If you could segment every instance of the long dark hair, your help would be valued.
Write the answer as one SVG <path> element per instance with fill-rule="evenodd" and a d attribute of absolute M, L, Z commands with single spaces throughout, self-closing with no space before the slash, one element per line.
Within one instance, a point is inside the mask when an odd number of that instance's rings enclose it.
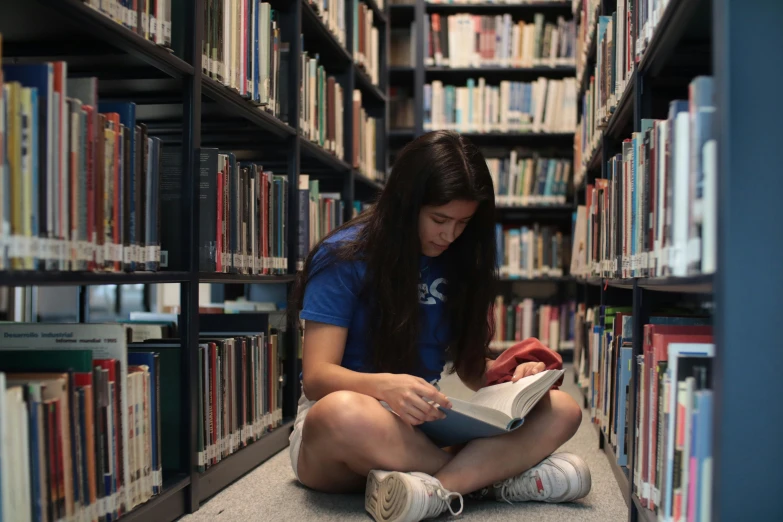
<path fill-rule="evenodd" d="M 420 306 L 418 297 L 420 246 L 418 223 L 421 209 L 424 205 L 439 206 L 458 200 L 478 202 L 477 210 L 461 234 L 442 255 L 447 281 L 446 316 L 449 326 L 448 348 L 453 367 L 464 380 L 483 377 L 492 327 L 490 316 L 496 267 L 496 251 L 494 230 L 495 208 L 492 179 L 482 153 L 467 139 L 451 131 L 436 131 L 424 135 L 409 143 L 399 154 L 384 188 L 373 206 L 329 235 L 349 227 L 356 227 L 358 232 L 347 239 L 329 244 L 331 262 L 362 261 L 366 266 L 362 303 L 369 307 L 368 344 L 371 348 L 371 367 L 376 372 L 409 373 L 420 366 L 418 345 Z M 313 256 L 323 245 L 324 238 L 310 253 L 292 291 L 290 311 L 297 314 L 301 311 L 306 285 L 311 274 Z"/>

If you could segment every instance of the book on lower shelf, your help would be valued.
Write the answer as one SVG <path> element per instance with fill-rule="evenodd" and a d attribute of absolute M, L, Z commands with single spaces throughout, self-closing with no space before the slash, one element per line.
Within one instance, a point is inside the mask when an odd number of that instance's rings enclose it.
<path fill-rule="evenodd" d="M 576 109 L 577 87 L 574 77 L 556 80 L 541 77 L 534 82 L 501 81 L 497 86 L 489 85 L 482 76 L 477 79 L 468 79 L 465 86 L 445 85 L 442 81 L 436 80 L 424 85 L 424 131 L 444 129 L 471 133 L 499 132 L 508 133 L 562 133 L 574 132 L 576 125 Z"/>
<path fill-rule="evenodd" d="M 199 342 L 199 378 L 198 459 L 199 471 L 204 471 L 262 437 L 266 433 L 282 425 L 282 393 L 284 378 L 282 366 L 286 332 L 269 326 L 268 317 L 261 314 L 247 313 L 232 316 L 230 321 L 220 314 L 201 315 Z"/>
<path fill-rule="evenodd" d="M 206 272 L 257 275 L 278 275 L 287 273 L 289 244 L 285 231 L 288 218 L 289 193 L 287 175 L 276 175 L 258 163 L 238 161 L 234 153 L 211 148 L 201 148 L 199 171 L 199 244 L 199 271 Z M 186 258 L 182 250 L 181 225 L 183 195 L 178 182 L 181 178 L 181 149 L 167 146 L 163 153 L 164 175 L 162 217 L 164 224 L 161 235 L 164 267 L 182 267 Z"/>
<path fill-rule="evenodd" d="M 643 327 L 642 352 L 637 358 L 632 357 L 633 335 L 633 318 L 628 307 L 595 307 L 588 310 L 583 322 L 577 313 L 577 324 L 584 327 L 585 333 L 577 339 L 575 361 L 581 384 L 587 388 L 591 419 L 604 433 L 620 466 L 629 468 L 632 458 L 634 467 L 628 472 L 632 489 L 642 507 L 656 512 L 660 520 L 708 520 L 711 486 L 711 386 L 710 371 L 714 348 L 710 317 L 698 310 L 682 316 L 682 310 L 662 310 L 653 314 Z M 635 418 L 628 416 L 636 397 Z M 630 389 L 631 375 L 635 375 L 636 389 Z M 633 456 L 629 452 L 631 447 L 636 448 Z"/>
<path fill-rule="evenodd" d="M 496 206 L 500 207 L 511 206 L 564 205 L 569 191 L 572 161 L 568 159 L 552 158 L 543 158 L 534 153 L 531 157 L 524 151 L 512 149 L 507 158 L 498 158 L 488 157 L 486 161 L 490 171 L 495 189 Z"/>
<path fill-rule="evenodd" d="M 669 117 L 664 120 L 642 119 L 640 132 L 635 132 L 622 143 L 622 153 L 610 157 L 605 170 L 607 176 L 587 184 L 584 226 L 576 226 L 586 234 L 578 239 L 586 247 L 580 254 L 581 275 L 608 277 L 642 277 L 683 276 L 714 273 L 717 260 L 717 146 L 711 127 L 715 109 L 713 80 L 709 77 L 702 76 L 693 79 L 689 86 L 689 100 L 674 100 L 669 103 Z"/>
<path fill-rule="evenodd" d="M 134 352 L 127 348 L 125 326 L 116 324 L 40 324 L 6 323 L 0 325 L 3 341 L 0 351 L 0 422 L 4 442 L 0 447 L 0 478 L 3 482 L 2 505 L 8 520 L 106 519 L 121 516 L 162 491 L 165 462 L 162 440 L 170 440 L 165 431 L 166 418 L 161 415 L 162 393 L 166 398 L 172 365 L 154 351 Z M 176 359 L 175 372 L 180 367 Z"/>
<path fill-rule="evenodd" d="M 530 68 L 538 66 L 575 66 L 575 28 L 573 20 L 567 21 L 561 15 L 554 21 L 546 21 L 544 13 L 535 13 L 532 20 L 515 20 L 511 13 L 484 15 L 461 13 L 450 15 L 431 13 L 425 15 L 426 42 L 425 53 L 425 66 L 456 68 L 504 67 L 513 68 Z"/>
<path fill-rule="evenodd" d="M 538 402 L 563 375 L 564 370 L 545 370 L 537 374 L 522 378 L 516 382 L 506 382 L 482 388 L 467 400 L 462 400 L 449 397 L 452 408 L 438 408 L 447 416 L 443 419 L 423 423 L 418 427 L 429 437 L 442 446 L 451 446 L 464 443 L 474 439 L 500 435 L 514 430 L 523 425 L 526 416 Z"/>
<path fill-rule="evenodd" d="M 97 0 L 82 0 L 82 2 L 126 28 L 155 43 L 167 47 L 171 47 L 172 37 L 172 0 L 138 0 L 134 2 L 128 2 Z"/>
<path fill-rule="evenodd" d="M 493 308 L 493 338 L 490 344 L 490 349 L 494 352 L 501 352 L 514 344 L 532 337 L 539 339 L 542 343 L 558 353 L 573 343 L 575 336 L 575 323 L 576 303 L 572 300 L 557 304 L 542 303 L 530 298 L 508 300 L 500 294 L 495 300 Z"/>
<path fill-rule="evenodd" d="M 0 192 L 4 195 L 0 204 L 0 270 L 85 270 L 117 272 L 158 270 L 160 258 L 160 195 L 162 146 L 160 138 L 152 136 L 146 124 L 138 120 L 135 103 L 128 101 L 105 102 L 98 99 L 98 79 L 94 77 L 70 77 L 67 62 L 51 62 L 4 65 L 0 96 L 0 150 Z"/>

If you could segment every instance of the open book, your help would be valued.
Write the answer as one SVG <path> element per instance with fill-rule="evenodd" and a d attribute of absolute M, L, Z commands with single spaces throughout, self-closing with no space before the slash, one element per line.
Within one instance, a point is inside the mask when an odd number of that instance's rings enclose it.
<path fill-rule="evenodd" d="M 563 375 L 564 370 L 546 370 L 537 374 L 523 378 L 514 383 L 508 382 L 484 388 L 475 393 L 469 400 L 465 401 L 449 397 L 452 404 L 452 409 L 440 408 L 446 414 L 446 418 L 422 424 L 418 427 L 435 442 L 442 446 L 456 445 L 478 438 L 495 436 L 512 431 L 523 424 L 524 419 L 537 403 Z"/>

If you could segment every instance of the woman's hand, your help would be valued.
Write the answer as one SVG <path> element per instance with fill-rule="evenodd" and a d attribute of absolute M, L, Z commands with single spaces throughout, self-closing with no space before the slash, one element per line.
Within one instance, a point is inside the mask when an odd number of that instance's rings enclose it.
<path fill-rule="evenodd" d="M 512 382 L 516 382 L 522 378 L 539 373 L 545 370 L 546 366 L 543 362 L 526 362 L 518 365 L 513 374 Z"/>
<path fill-rule="evenodd" d="M 452 406 L 444 394 L 440 393 L 435 387 L 419 377 L 403 374 L 387 374 L 379 374 L 376 398 L 388 404 L 397 415 L 405 422 L 413 426 L 419 425 L 426 422 L 445 418 L 445 414 L 439 410 L 437 406 L 448 408 Z"/>

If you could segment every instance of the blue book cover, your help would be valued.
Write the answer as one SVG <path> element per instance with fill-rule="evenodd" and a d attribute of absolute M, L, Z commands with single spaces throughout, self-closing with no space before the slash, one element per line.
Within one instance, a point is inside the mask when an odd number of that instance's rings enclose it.
<path fill-rule="evenodd" d="M 535 405 L 564 374 L 564 370 L 548 370 L 538 374 L 526 377 L 514 383 L 507 382 L 483 388 L 466 401 L 453 398 L 448 398 L 452 404 L 452 409 L 440 408 L 445 414 L 445 419 L 423 423 L 419 427 L 430 439 L 441 447 L 457 445 L 476 439 L 499 435 L 512 431 L 522 425 L 526 416 Z"/>

